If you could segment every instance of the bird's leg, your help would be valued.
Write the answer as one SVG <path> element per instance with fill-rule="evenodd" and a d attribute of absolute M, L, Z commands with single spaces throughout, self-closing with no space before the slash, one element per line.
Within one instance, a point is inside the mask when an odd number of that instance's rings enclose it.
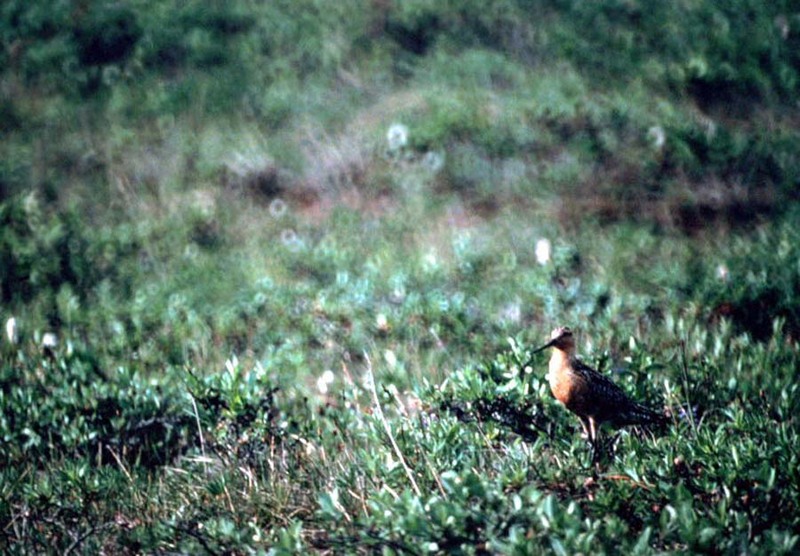
<path fill-rule="evenodd" d="M 597 428 L 596 423 L 594 418 L 590 416 L 587 418 L 589 425 L 589 436 L 592 444 L 596 444 L 597 436 Z"/>
<path fill-rule="evenodd" d="M 592 460 L 595 466 L 599 466 L 602 454 L 601 451 L 601 447 L 598 443 L 597 432 L 598 434 L 597 425 L 594 418 L 590 416 L 587 418 L 589 427 L 588 426 L 589 439 L 592 451 Z"/>
<path fill-rule="evenodd" d="M 587 418 L 580 416 L 578 417 L 582 427 L 581 437 L 585 439 L 589 440 L 590 436 L 589 427 L 589 422 Z"/>

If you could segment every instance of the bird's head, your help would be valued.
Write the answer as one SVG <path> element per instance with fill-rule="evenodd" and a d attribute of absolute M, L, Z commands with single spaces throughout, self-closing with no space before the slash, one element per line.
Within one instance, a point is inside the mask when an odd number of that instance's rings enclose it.
<path fill-rule="evenodd" d="M 536 349 L 533 353 L 535 353 L 551 347 L 570 353 L 574 350 L 575 342 L 573 334 L 570 328 L 566 327 L 558 327 L 551 332 L 550 339 L 548 343 Z"/>

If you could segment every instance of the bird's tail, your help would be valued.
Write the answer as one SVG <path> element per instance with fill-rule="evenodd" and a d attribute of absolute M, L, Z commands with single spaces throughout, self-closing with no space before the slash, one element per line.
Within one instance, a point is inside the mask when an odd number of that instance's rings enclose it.
<path fill-rule="evenodd" d="M 664 427 L 668 424 L 669 420 L 666 414 L 655 411 L 643 405 L 634 402 L 616 415 L 613 424 L 618 427 L 629 425 L 642 425 Z"/>

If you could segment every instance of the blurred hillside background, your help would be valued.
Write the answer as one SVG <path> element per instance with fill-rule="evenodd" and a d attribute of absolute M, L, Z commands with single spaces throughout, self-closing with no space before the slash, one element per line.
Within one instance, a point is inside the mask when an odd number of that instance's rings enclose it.
<path fill-rule="evenodd" d="M 265 282 L 303 285 L 313 292 L 345 281 L 362 282 L 368 288 L 413 289 L 399 261 L 428 257 L 450 275 L 459 264 L 467 275 L 444 279 L 443 300 L 462 288 L 465 299 L 481 293 L 481 307 L 520 301 L 519 324 L 553 320 L 513 266 L 533 260 L 536 239 L 547 238 L 561 254 L 586 239 L 574 261 L 597 265 L 599 289 L 613 288 L 617 280 L 646 297 L 693 295 L 705 288 L 703 270 L 681 273 L 683 267 L 702 266 L 722 243 L 795 216 L 800 172 L 797 93 L 800 68 L 800 23 L 791 2 L 680 2 L 465 2 L 90 2 L 6 2 L 2 9 L 2 236 L 0 246 L 3 311 L 25 306 L 26 329 L 63 328 L 85 335 L 104 330 L 92 343 L 112 347 L 118 335 L 149 343 L 177 326 L 162 319 L 167 304 L 180 314 L 202 351 L 219 342 L 263 353 L 271 338 L 239 318 L 244 297 L 255 322 L 262 307 L 250 302 Z M 770 326 L 757 309 L 734 303 L 716 308 L 755 330 Z M 764 293 L 763 309 L 798 325 L 797 311 Z M 360 311 L 392 311 L 371 304 L 347 304 L 358 335 Z M 630 260 L 594 242 L 622 245 Z M 191 358 L 189 352 L 165 354 L 175 362 Z M 580 297 L 594 286 L 582 282 L 574 294 Z M 159 350 L 182 350 L 168 340 Z"/>
<path fill-rule="evenodd" d="M 535 344 L 557 323 L 582 330 L 581 351 L 611 346 L 605 356 L 621 361 L 633 336 L 669 343 L 688 331 L 721 330 L 761 343 L 779 336 L 795 348 L 800 332 L 800 6 L 791 0 L 761 1 L 386 0 L 187 0 L 5 0 L 0 15 L 0 318 L 13 321 L 15 345 L 3 338 L 4 458 L 11 462 L 4 499 L 6 541 L 18 510 L 36 498 L 15 486 L 34 479 L 23 470 L 34 455 L 58 470 L 64 457 L 117 464 L 102 448 L 122 429 L 119 458 L 143 466 L 142 477 L 197 444 L 198 409 L 172 390 L 223 370 L 256 368 L 266 383 L 321 405 L 343 383 L 342 368 L 357 375 L 374 359 L 384 380 L 415 391 L 509 347 L 507 337 Z M 320 480 L 292 498 L 305 513 L 274 503 L 278 515 L 314 515 L 318 504 L 338 513 L 340 502 L 312 494 L 330 484 Z M 91 546 L 72 521 L 59 530 L 43 508 L 40 537 L 62 548 Z M 157 547 L 161 537 L 123 533 L 132 551 Z M 122 422 L 146 423 L 155 416 L 171 426 L 151 436 Z M 131 516 L 142 509 L 135 496 L 103 515 Z M 46 333 L 56 334 L 55 356 L 43 357 L 39 347 Z M 54 369 L 70 379 L 42 387 Z M 250 383 L 250 395 L 273 399 Z M 227 399 L 227 410 L 252 406 Z M 63 434 L 65 423 L 77 423 L 74 434 Z M 289 517 L 263 527 L 288 527 Z M 147 523 L 164 523 L 153 509 Z M 121 529 L 141 531 L 132 520 Z"/>

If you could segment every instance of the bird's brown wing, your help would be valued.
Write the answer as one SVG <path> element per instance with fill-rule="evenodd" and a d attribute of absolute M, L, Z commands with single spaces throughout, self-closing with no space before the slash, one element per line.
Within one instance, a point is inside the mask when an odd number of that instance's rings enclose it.
<path fill-rule="evenodd" d="M 659 423 L 665 420 L 664 416 L 634 401 L 626 395 L 624 391 L 610 379 L 576 358 L 571 363 L 574 370 L 586 383 L 586 400 L 590 406 L 587 410 L 587 415 L 591 415 L 599 422 L 608 422 L 617 427 L 633 424 Z"/>
<path fill-rule="evenodd" d="M 575 358 L 570 362 L 573 369 L 586 383 L 591 390 L 591 393 L 598 402 L 602 401 L 611 404 L 617 404 L 629 402 L 630 400 L 621 388 L 608 378 L 583 362 L 579 359 Z"/>

